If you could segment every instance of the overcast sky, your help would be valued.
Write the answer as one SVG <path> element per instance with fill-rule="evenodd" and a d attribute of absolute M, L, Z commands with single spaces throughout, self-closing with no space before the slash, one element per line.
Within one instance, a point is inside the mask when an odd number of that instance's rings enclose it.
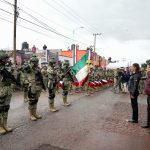
<path fill-rule="evenodd" d="M 43 27 L 48 29 L 46 30 L 41 28 L 23 20 L 18 17 L 17 36 L 17 48 L 20 49 L 22 42 L 27 41 L 31 47 L 35 44 L 40 50 L 45 43 L 49 48 L 56 48 L 67 49 L 73 42 L 73 30 L 75 30 L 75 43 L 80 45 L 80 49 L 86 49 L 89 45 L 93 45 L 93 39 L 94 41 L 93 33 L 102 33 L 102 35 L 97 37 L 96 51 L 101 55 L 107 57 L 111 56 L 113 59 L 122 60 L 122 58 L 126 58 L 127 61 L 137 62 L 141 62 L 145 60 L 150 58 L 150 15 L 150 0 L 18 0 L 19 16 L 27 20 L 37 24 Z M 5 21 L 1 19 L 5 19 L 13 23 L 13 16 L 4 12 L 5 11 L 0 10 L 0 49 L 3 48 L 7 48 L 12 49 L 13 45 L 13 24 Z M 4 0 L 0 0 L 0 8 L 13 13 L 13 7 L 7 4 L 2 2 Z M 57 35 L 49 31 L 50 30 L 59 33 L 70 38 L 70 39 L 65 38 Z M 34 17 L 43 23 L 43 24 L 40 24 L 33 19 Z M 11 3 L 14 3 L 14 0 L 5 0 Z M 26 29 L 25 28 L 29 28 L 32 30 Z M 82 26 L 85 28 L 80 28 Z M 45 23 L 46 25 L 42 26 Z M 32 15 L 32 17 L 28 15 Z M 24 28 L 20 26 L 24 26 Z"/>

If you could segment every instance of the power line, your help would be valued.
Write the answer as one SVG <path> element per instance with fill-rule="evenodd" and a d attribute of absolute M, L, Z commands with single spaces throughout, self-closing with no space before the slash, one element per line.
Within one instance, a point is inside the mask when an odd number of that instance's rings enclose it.
<path fill-rule="evenodd" d="M 78 19 L 78 22 L 82 22 L 83 24 L 84 21 L 76 15 L 75 16 L 75 12 L 74 14 L 72 10 L 69 6 L 65 5 L 66 7 L 63 7 L 65 6 L 61 4 L 55 0 L 52 0 L 55 4 L 60 6 L 63 10 L 67 12 L 67 14 L 70 14 L 73 18 L 74 16 L 73 20 L 74 18 L 76 22 Z M 96 32 L 88 29 L 88 28 L 84 28 L 89 32 L 91 33 Z M 84 23 L 84 26 L 88 26 L 87 22 L 85 25 Z M 67 7 L 67 9 L 65 8 Z M 70 12 L 69 10 L 70 8 Z M 68 8 L 69 8 L 69 9 L 68 10 Z"/>
<path fill-rule="evenodd" d="M 70 31 L 73 31 L 71 29 L 64 26 L 60 24 L 55 22 L 52 20 L 51 20 L 48 18 L 42 15 L 36 11 L 33 10 L 19 2 L 20 6 L 21 5 L 32 12 L 45 19 L 48 21 L 52 22 L 56 25 L 63 28 L 64 30 L 64 28 Z"/>
<path fill-rule="evenodd" d="M 37 14 L 43 18 L 46 18 L 44 19 L 51 21 L 49 22 L 53 22 L 55 21 L 50 20 L 46 17 L 33 10 L 19 2 L 19 4 L 31 11 Z M 9 2 L 4 0 L 0 0 L 0 1 L 13 6 L 15 5 Z M 64 26 L 63 26 L 60 24 L 54 23 L 60 27 L 61 26 L 64 28 L 62 29 L 66 28 L 67 30 L 71 31 L 71 29 L 67 28 Z M 28 14 L 29 14 L 29 13 L 28 12 Z"/>
<path fill-rule="evenodd" d="M 62 36 L 69 39 L 72 39 L 68 37 L 58 33 L 52 30 L 46 28 L 35 23 L 21 17 L 18 17 L 21 19 L 29 23 L 37 26 L 46 30 L 53 32 L 58 35 Z M 1 10 L 11 15 L 13 15 L 13 13 L 11 13 L 5 10 L 0 8 L 0 10 Z"/>
<path fill-rule="evenodd" d="M 44 36 L 48 37 L 52 39 L 57 39 L 55 38 L 54 38 L 50 36 L 49 35 L 42 32 L 40 32 L 34 29 L 32 29 L 28 27 L 18 24 L 17 25 L 19 26 L 26 29 L 34 32 Z M 8 20 L 5 18 L 0 17 L 0 19 L 6 21 L 4 22 L 8 22 L 13 24 L 13 22 L 9 20 Z M 66 42 L 67 44 L 69 43 L 67 42 Z"/>
<path fill-rule="evenodd" d="M 78 26 L 79 24 L 78 25 L 79 21 L 78 22 L 77 24 L 77 19 L 73 18 L 72 18 L 69 16 L 70 14 L 71 13 L 67 14 L 69 13 L 66 14 L 55 7 L 46 0 L 41 1 L 43 2 L 47 5 L 52 8 L 56 11 L 60 13 L 60 14 L 64 16 L 70 20 L 74 20 L 72 21 L 75 22 Z M 82 26 L 81 23 L 80 25 Z"/>
<path fill-rule="evenodd" d="M 55 29 L 49 26 L 45 23 L 36 18 L 22 9 L 20 9 L 20 10 L 29 16 L 34 20 L 47 28 L 48 28 L 56 32 L 57 32 Z"/>
<path fill-rule="evenodd" d="M 37 22 L 44 26 L 44 27 L 49 28 L 52 30 L 55 30 L 53 31 L 57 32 L 54 28 L 50 27 L 46 24 L 33 16 L 25 11 L 21 9 L 20 10 L 29 16 Z"/>
<path fill-rule="evenodd" d="M 58 12 L 62 15 L 68 18 L 69 18 L 69 21 L 71 19 L 72 20 L 78 25 L 79 27 L 79 25 L 79 24 L 76 23 L 79 22 L 77 23 L 82 22 L 84 22 L 80 19 L 79 21 L 79 18 L 74 15 L 74 16 L 68 11 L 65 10 L 67 9 L 63 9 L 67 12 L 67 15 L 65 13 L 56 8 L 52 5 L 46 0 L 44 0 L 42 1 L 48 5 L 48 6 L 52 8 Z M 87 28 L 84 29 L 91 33 L 95 32 L 91 30 L 90 30 Z M 72 15 L 70 16 L 74 18 L 70 18 L 68 15 Z M 62 8 L 62 5 L 59 4 L 61 8 Z M 82 24 L 84 23 L 82 23 L 81 25 L 80 23 L 80 26 L 83 26 Z M 86 25 L 85 24 L 83 25 L 85 26 L 87 26 L 87 22 Z M 69 13 L 68 14 L 68 12 L 69 12 Z"/>
<path fill-rule="evenodd" d="M 39 25 L 35 23 L 21 17 L 18 17 L 21 19 L 29 23 L 44 29 L 58 35 L 67 39 L 72 40 L 73 40 L 73 39 L 67 36 L 60 33 L 54 31 L 45 27 Z M 0 8 L 0 10 L 1 10 L 9 14 L 13 15 L 13 13 L 11 13 L 5 10 Z M 87 44 L 86 44 L 77 40 L 75 40 L 75 41 L 80 43 L 84 45 L 89 45 Z"/>
<path fill-rule="evenodd" d="M 5 0 L 0 0 L 2 2 L 8 4 L 12 6 L 13 6 L 15 5 Z"/>
<path fill-rule="evenodd" d="M 57 31 L 53 28 L 44 23 L 30 14 L 23 10 L 24 9 L 18 8 L 20 10 L 29 16 L 37 22 L 49 30 L 49 29 L 54 31 L 58 33 L 60 32 Z M 10 2 L 4 1 L 10 5 L 14 5 L 10 3 L 8 3 Z M 85 45 L 89 45 L 82 42 L 78 41 L 80 43 L 84 44 Z M 20 17 L 19 17 L 20 19 L 22 18 Z M 23 20 L 25 21 L 24 18 Z M 0 0 L 1 1 L 3 0 Z M 26 6 L 25 5 L 25 7 L 26 7 Z M 31 10 L 31 9 L 30 8 L 30 10 Z M 36 13 L 37 13 L 37 12 L 36 11 Z M 76 41 L 77 41 L 77 40 L 76 39 Z"/>
<path fill-rule="evenodd" d="M 92 33 L 94 31 L 95 32 L 96 31 L 97 32 L 97 29 L 95 27 L 92 27 L 84 18 L 78 15 L 78 13 L 70 7 L 64 2 L 62 0 L 59 0 L 60 3 L 63 4 L 67 9 L 64 9 L 68 11 L 68 8 L 70 10 L 70 13 L 72 13 L 73 14 L 73 16 L 76 16 L 76 18 L 80 19 L 80 21 L 82 21 L 83 22 L 86 23 L 87 26 L 89 26 L 89 28 L 91 28 Z M 58 4 L 58 2 L 56 2 L 56 0 L 52 0 L 55 1 L 55 3 L 57 3 Z M 93 30 L 93 29 L 95 29 Z M 60 5 L 60 4 L 59 4 Z"/>

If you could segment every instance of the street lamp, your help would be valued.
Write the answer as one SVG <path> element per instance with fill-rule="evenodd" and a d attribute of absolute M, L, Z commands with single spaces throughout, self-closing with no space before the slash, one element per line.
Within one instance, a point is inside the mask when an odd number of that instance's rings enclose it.
<path fill-rule="evenodd" d="M 82 26 L 80 27 L 76 27 L 78 28 L 73 29 L 73 43 L 74 45 L 75 37 L 75 31 L 81 28 L 85 28 Z"/>

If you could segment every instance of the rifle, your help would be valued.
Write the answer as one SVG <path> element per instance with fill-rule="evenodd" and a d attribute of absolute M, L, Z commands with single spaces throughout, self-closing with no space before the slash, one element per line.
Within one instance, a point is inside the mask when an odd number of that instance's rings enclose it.
<path fill-rule="evenodd" d="M 63 79 L 69 72 L 69 75 L 71 78 L 73 82 L 74 80 L 72 77 L 70 72 L 71 68 L 69 68 L 65 74 L 66 75 L 64 75 L 58 80 L 56 86 L 62 79 L 63 81 Z"/>
<path fill-rule="evenodd" d="M 41 81 L 42 87 L 45 91 L 46 89 L 46 88 L 44 84 L 42 75 L 40 71 L 37 71 L 35 75 L 36 79 L 36 81 Z"/>
<path fill-rule="evenodd" d="M 8 71 L 4 68 L 5 69 L 3 69 L 0 71 L 3 76 L 3 81 L 7 81 L 7 79 L 9 79 L 17 85 L 20 85 L 13 75 Z"/>

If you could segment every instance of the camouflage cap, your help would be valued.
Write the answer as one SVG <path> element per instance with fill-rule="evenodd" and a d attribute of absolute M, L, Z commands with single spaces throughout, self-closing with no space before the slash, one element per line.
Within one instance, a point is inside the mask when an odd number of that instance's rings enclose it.
<path fill-rule="evenodd" d="M 0 61 L 4 60 L 9 58 L 8 54 L 4 51 L 2 49 L 0 52 Z"/>
<path fill-rule="evenodd" d="M 34 55 L 30 58 L 30 62 L 38 62 L 39 60 L 36 55 Z"/>
<path fill-rule="evenodd" d="M 70 65 L 69 60 L 64 60 L 63 66 L 69 65 L 69 63 Z"/>
<path fill-rule="evenodd" d="M 56 63 L 56 60 L 53 56 L 51 59 L 50 57 L 49 63 Z"/>

